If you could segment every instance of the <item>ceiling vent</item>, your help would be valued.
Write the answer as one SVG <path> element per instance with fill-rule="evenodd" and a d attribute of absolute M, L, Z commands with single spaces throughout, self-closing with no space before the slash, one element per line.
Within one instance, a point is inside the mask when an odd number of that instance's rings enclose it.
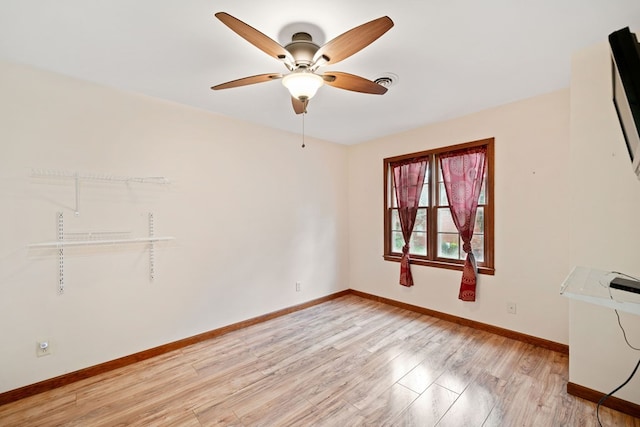
<path fill-rule="evenodd" d="M 398 77 L 396 74 L 392 73 L 383 73 L 383 74 L 372 80 L 376 83 L 384 87 L 389 88 L 392 86 L 396 85 L 398 82 Z"/>

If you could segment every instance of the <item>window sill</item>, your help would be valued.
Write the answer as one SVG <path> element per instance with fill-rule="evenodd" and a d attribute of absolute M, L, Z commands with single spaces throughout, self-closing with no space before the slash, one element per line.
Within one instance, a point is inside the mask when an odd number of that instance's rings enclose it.
<path fill-rule="evenodd" d="M 464 264 L 441 261 L 427 260 L 412 258 L 411 261 L 411 265 L 416 265 L 433 267 L 463 271 Z M 495 268 L 480 266 L 479 265 L 478 270 L 479 274 L 491 275 L 495 275 Z M 384 255 L 383 258 L 388 261 L 396 262 L 400 262 L 401 258 L 400 256 L 390 255 Z"/>

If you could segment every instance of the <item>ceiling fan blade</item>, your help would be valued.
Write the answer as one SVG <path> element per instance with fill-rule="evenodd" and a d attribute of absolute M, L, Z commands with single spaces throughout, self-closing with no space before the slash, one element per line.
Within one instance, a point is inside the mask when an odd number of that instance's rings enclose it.
<path fill-rule="evenodd" d="M 342 72 L 325 72 L 322 76 L 326 84 L 338 88 L 357 92 L 382 95 L 387 92 L 387 88 L 374 82 L 359 76 Z"/>
<path fill-rule="evenodd" d="M 308 104 L 308 100 L 302 101 L 299 100 L 299 99 L 292 96 L 291 99 L 293 108 L 296 114 L 301 114 L 306 113 L 306 109 Z"/>
<path fill-rule="evenodd" d="M 218 90 L 231 88 L 248 85 L 270 81 L 279 79 L 283 77 L 283 75 L 278 73 L 269 73 L 267 74 L 263 74 L 242 78 L 231 81 L 224 83 L 211 87 L 212 90 Z"/>
<path fill-rule="evenodd" d="M 395 24 L 387 15 L 354 28 L 336 37 L 318 49 L 313 59 L 313 64 L 318 63 L 321 65 L 333 64 L 343 60 L 359 51 L 370 44 L 381 36 Z"/>
<path fill-rule="evenodd" d="M 224 12 L 219 12 L 214 15 L 232 30 L 249 42 L 264 52 L 271 56 L 288 64 L 293 64 L 295 61 L 292 56 L 283 46 L 264 34 L 240 20 Z"/>

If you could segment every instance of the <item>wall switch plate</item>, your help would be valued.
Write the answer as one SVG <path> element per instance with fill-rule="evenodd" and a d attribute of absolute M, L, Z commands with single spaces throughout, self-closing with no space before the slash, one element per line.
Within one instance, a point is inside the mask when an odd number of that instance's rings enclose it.
<path fill-rule="evenodd" d="M 36 344 L 36 353 L 37 357 L 40 357 L 49 355 L 52 353 L 51 346 L 51 342 L 48 340 L 43 340 L 41 341 L 37 341 Z"/>
<path fill-rule="evenodd" d="M 512 314 L 516 314 L 516 303 L 512 302 L 508 302 L 507 305 L 507 313 Z"/>

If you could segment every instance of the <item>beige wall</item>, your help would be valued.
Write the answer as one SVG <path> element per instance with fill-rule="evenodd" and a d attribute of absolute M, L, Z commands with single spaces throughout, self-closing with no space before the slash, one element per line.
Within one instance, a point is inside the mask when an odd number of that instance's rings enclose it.
<path fill-rule="evenodd" d="M 308 138 L 306 149 L 300 149 L 301 136 L 226 119 L 217 115 L 12 64 L 0 63 L 0 223 L 0 324 L 3 328 L 0 349 L 0 392 L 6 391 L 296 304 L 348 288 L 347 211 L 347 147 Z M 57 258 L 55 250 L 26 250 L 29 243 L 56 240 L 56 214 L 63 211 L 66 232 L 130 231 L 133 237 L 148 236 L 147 212 L 154 212 L 156 235 L 175 236 L 175 241 L 156 245 L 156 281 L 148 280 L 148 253 L 143 245 L 73 249 L 65 249 L 65 295 L 57 295 Z M 74 217 L 75 191 L 72 181 L 31 178 L 31 168 L 127 176 L 165 176 L 173 182 L 166 186 L 114 183 L 80 182 L 80 216 Z M 34 344 L 40 339 L 51 339 L 54 354 L 37 359 Z M 303 283 L 301 292 L 295 292 L 295 281 Z"/>
<path fill-rule="evenodd" d="M 569 90 L 560 91 L 351 147 L 349 151 L 350 287 L 362 291 L 563 343 L 568 343 L 568 302 L 559 295 L 559 286 L 569 269 L 568 220 Z M 398 285 L 399 264 L 383 260 L 383 158 L 396 155 L 467 142 L 495 136 L 495 276 L 480 275 L 477 301 L 473 303 L 457 300 L 461 272 L 430 267 L 412 266 L 415 286 L 409 289 Z M 517 303 L 517 315 L 508 314 L 506 308 L 508 301 Z"/>
<path fill-rule="evenodd" d="M 571 96 L 570 183 L 571 187 L 570 256 L 571 264 L 609 271 L 619 271 L 640 277 L 640 183 L 633 172 L 612 101 L 610 55 L 607 42 L 576 52 L 572 59 Z M 627 347 L 613 310 L 572 300 L 570 322 L 570 381 L 607 394 L 625 381 L 638 361 L 640 353 Z M 640 349 L 640 316 L 620 312 L 621 320 L 631 344 Z M 640 374 L 614 396 L 640 404 Z"/>

